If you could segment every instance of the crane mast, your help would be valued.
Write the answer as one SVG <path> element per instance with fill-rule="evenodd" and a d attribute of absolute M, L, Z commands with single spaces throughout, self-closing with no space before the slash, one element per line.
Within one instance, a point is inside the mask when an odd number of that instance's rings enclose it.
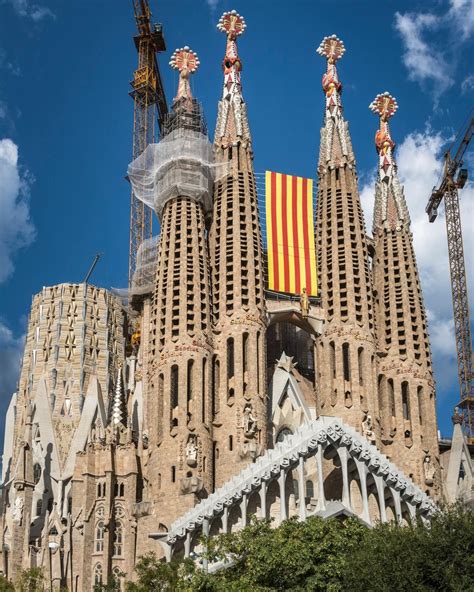
<path fill-rule="evenodd" d="M 471 119 L 463 138 L 454 157 L 448 151 L 445 155 L 445 169 L 439 188 L 434 188 L 426 209 L 430 222 L 434 222 L 437 216 L 437 209 L 444 198 L 452 295 L 458 368 L 458 375 L 460 390 L 460 399 L 459 406 L 464 418 L 464 430 L 469 443 L 474 444 L 474 402 L 472 344 L 468 295 L 458 191 L 464 186 L 467 180 L 467 169 L 462 168 L 462 159 L 474 132 L 474 119 Z"/>
<path fill-rule="evenodd" d="M 135 45 L 138 53 L 138 65 L 131 83 L 132 89 L 130 93 L 134 103 L 133 148 L 132 155 L 134 159 L 138 157 L 150 143 L 155 142 L 161 129 L 167 109 L 167 105 L 156 54 L 166 50 L 161 24 L 151 24 L 151 13 L 148 0 L 132 0 L 134 12 L 138 33 L 134 38 Z M 130 220 L 129 273 L 129 287 L 138 279 L 134 277 L 136 271 L 138 249 L 145 239 L 152 238 L 152 210 L 142 202 L 138 200 L 132 191 L 131 197 Z"/>

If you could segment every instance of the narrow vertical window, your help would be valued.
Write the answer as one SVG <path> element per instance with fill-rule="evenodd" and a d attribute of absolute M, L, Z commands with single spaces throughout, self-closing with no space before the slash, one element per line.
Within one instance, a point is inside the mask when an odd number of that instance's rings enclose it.
<path fill-rule="evenodd" d="M 234 339 L 230 337 L 227 341 L 227 379 L 229 380 L 234 377 Z"/>
<path fill-rule="evenodd" d="M 187 400 L 188 402 L 192 400 L 193 396 L 193 378 L 194 360 L 190 359 L 189 361 L 188 359 L 187 370 Z"/>
<path fill-rule="evenodd" d="M 248 349 L 249 335 L 246 333 L 243 334 L 242 349 L 243 370 L 245 373 L 248 369 Z"/>
<path fill-rule="evenodd" d="M 123 536 L 123 529 L 122 524 L 119 520 L 115 525 L 113 542 L 114 544 L 114 556 L 122 556 Z"/>
<path fill-rule="evenodd" d="M 343 361 L 343 368 L 344 380 L 346 381 L 350 381 L 350 364 L 349 345 L 348 343 L 344 343 L 342 347 Z"/>
<path fill-rule="evenodd" d="M 364 385 L 364 350 L 362 347 L 358 348 L 358 359 L 359 379 L 359 385 L 362 386 Z"/>
<path fill-rule="evenodd" d="M 256 346 L 257 348 L 256 357 L 257 382 L 257 393 L 260 393 L 260 348 L 261 350 L 260 344 L 261 336 L 260 332 L 257 332 L 257 342 Z"/>
<path fill-rule="evenodd" d="M 419 386 L 417 390 L 418 400 L 419 422 L 421 426 L 423 422 L 423 412 L 424 398 L 423 387 Z"/>
<path fill-rule="evenodd" d="M 405 420 L 410 420 L 410 416 L 409 393 L 409 387 L 408 382 L 404 381 L 401 386 L 402 386 L 402 398 L 403 412 L 403 416 Z"/>
<path fill-rule="evenodd" d="M 104 523 L 105 522 L 101 521 L 97 523 L 96 530 L 95 551 L 98 552 L 103 552 L 104 548 L 104 536 L 105 530 Z"/>
<path fill-rule="evenodd" d="M 171 409 L 174 409 L 178 407 L 178 365 L 173 365 L 171 369 L 170 392 L 170 401 Z"/>
<path fill-rule="evenodd" d="M 219 396 L 220 388 L 220 363 L 216 355 L 215 357 L 214 355 L 212 365 L 212 395 L 213 417 L 218 413 L 220 406 Z"/>
<path fill-rule="evenodd" d="M 205 357 L 202 361 L 202 422 L 206 424 L 207 418 L 207 398 L 208 394 L 207 383 L 207 360 Z"/>
<path fill-rule="evenodd" d="M 336 359 L 335 348 L 335 344 L 334 342 L 330 342 L 330 372 L 331 378 L 335 378 L 336 376 Z"/>
<path fill-rule="evenodd" d="M 388 397 L 390 413 L 391 413 L 392 417 L 396 417 L 395 401 L 394 390 L 394 386 L 393 379 L 389 379 L 388 382 Z"/>

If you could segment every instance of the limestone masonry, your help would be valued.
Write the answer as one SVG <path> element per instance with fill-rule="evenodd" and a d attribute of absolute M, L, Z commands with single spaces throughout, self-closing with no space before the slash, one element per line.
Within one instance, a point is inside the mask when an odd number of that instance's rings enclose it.
<path fill-rule="evenodd" d="M 273 518 L 275 524 L 289 517 L 355 515 L 369 526 L 377 520 L 407 522 L 417 515 L 428 521 L 437 500 L 472 502 L 472 461 L 456 415 L 452 444 L 438 442 L 435 397 L 427 323 L 405 197 L 398 176 L 389 121 L 398 108 L 395 99 L 386 92 L 377 96 L 370 107 L 380 120 L 376 138 L 378 164 L 372 237 L 366 231 L 358 190 L 356 162 L 342 104 L 342 86 L 336 67 L 346 48 L 336 36 L 325 37 L 317 51 L 327 62 L 323 78 L 324 116 L 320 139 L 315 237 L 319 295 L 273 293 L 266 288 L 266 253 L 262 239 L 250 128 L 243 96 L 237 39 L 245 31 L 245 20 L 234 11 L 223 14 L 217 28 L 225 34 L 224 78 L 213 143 L 209 141 L 202 108 L 191 92 L 189 78 L 199 67 L 199 57 L 186 46 L 175 51 L 170 63 L 179 73 L 179 86 L 159 144 L 150 145 L 128 168 L 134 194 L 154 209 L 160 222 L 160 237 L 142 248 L 149 279 L 137 278 L 126 307 L 115 293 L 86 283 L 46 287 L 33 298 L 20 377 L 8 409 L 3 459 L 1 525 L 1 570 L 11 580 L 26 567 L 42 566 L 53 590 L 87 591 L 124 573 L 131 579 L 138 557 L 152 550 L 165 560 L 185 555 L 200 561 L 201 536 L 243 528 L 252 515 Z"/>

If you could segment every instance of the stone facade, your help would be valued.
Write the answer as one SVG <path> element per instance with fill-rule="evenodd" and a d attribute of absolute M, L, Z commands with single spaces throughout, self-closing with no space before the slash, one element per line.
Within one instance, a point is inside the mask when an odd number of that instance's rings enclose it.
<path fill-rule="evenodd" d="M 323 80 L 325 106 L 319 158 L 316 236 L 320 298 L 313 299 L 265 292 L 265 255 L 262 243 L 250 130 L 241 85 L 241 64 L 236 41 L 245 28 L 244 19 L 234 11 L 223 14 L 218 28 L 225 33 L 224 82 L 213 146 L 208 139 L 201 107 L 191 95 L 189 77 L 200 65 L 196 54 L 186 47 L 176 50 L 170 64 L 180 72 L 178 90 L 160 142 L 147 148 L 128 168 L 134 192 L 153 206 L 162 224 L 151 288 L 135 295 L 127 309 L 114 294 L 87 284 L 65 284 L 44 289 L 33 299 L 19 385 L 8 410 L 4 454 L 1 524 L 2 571 L 13 580 L 21 568 L 42 566 L 53 589 L 87 591 L 124 573 L 131 579 L 138 557 L 151 550 L 166 558 L 200 552 L 196 535 L 243 528 L 251 515 L 273 518 L 354 515 L 369 525 L 378 520 L 408 521 L 418 513 L 429 520 L 433 498 L 468 499 L 473 467 L 458 425 L 451 455 L 439 465 L 434 390 L 426 320 L 405 200 L 398 180 L 384 96 L 374 108 L 382 119 L 377 141 L 380 163 L 376 192 L 373 238 L 367 237 L 357 185 L 356 164 L 342 102 L 336 63 L 346 51 L 336 36 L 325 38 L 317 51 L 328 60 Z M 442 487 L 443 471 L 450 477 Z M 459 481 L 460 470 L 470 474 Z"/>

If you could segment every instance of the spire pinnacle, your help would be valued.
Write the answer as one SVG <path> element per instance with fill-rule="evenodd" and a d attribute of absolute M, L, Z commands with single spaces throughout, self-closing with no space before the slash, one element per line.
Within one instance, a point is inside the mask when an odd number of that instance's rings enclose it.
<path fill-rule="evenodd" d="M 229 146 L 236 142 L 243 140 L 250 142 L 250 136 L 245 105 L 242 97 L 241 78 L 242 63 L 238 54 L 236 39 L 245 32 L 246 26 L 245 19 L 234 10 L 222 14 L 217 25 L 217 29 L 225 34 L 227 38 L 225 55 L 222 65 L 224 74 L 223 95 L 220 103 L 216 128 L 216 141 L 222 146 Z"/>
<path fill-rule="evenodd" d="M 116 427 L 120 425 L 125 425 L 125 413 L 123 396 L 122 389 L 122 366 L 119 362 L 117 372 L 117 378 L 113 402 L 111 418 L 113 426 Z"/>
<path fill-rule="evenodd" d="M 241 84 L 240 73 L 242 69 L 242 64 L 238 54 L 238 50 L 236 41 L 238 36 L 242 35 L 246 28 L 245 19 L 234 10 L 223 14 L 219 20 L 216 28 L 227 35 L 226 53 L 222 65 L 224 73 L 224 89 L 223 94 L 225 99 L 236 93 L 241 94 Z"/>
<path fill-rule="evenodd" d="M 393 151 L 395 144 L 391 137 L 388 121 L 396 113 L 398 106 L 396 99 L 387 92 L 378 94 L 369 106 L 370 111 L 380 116 L 380 126 L 375 135 L 375 142 L 377 151 L 379 154 L 379 170 L 380 180 L 390 184 L 394 173 L 394 166 Z"/>
<path fill-rule="evenodd" d="M 323 131 L 324 140 L 321 146 L 321 150 L 320 165 L 324 166 L 331 161 L 338 160 L 342 157 L 353 161 L 353 155 L 350 157 L 351 150 L 345 123 L 343 119 L 342 111 L 343 111 L 341 98 L 342 88 L 342 84 L 339 80 L 336 65 L 337 61 L 342 58 L 346 50 L 343 41 L 334 35 L 324 37 L 316 52 L 321 56 L 327 58 L 327 69 L 322 78 L 322 87 L 326 97 L 325 116 L 325 125 Z M 337 135 L 340 147 L 340 153 L 339 158 L 336 158 L 335 150 L 337 152 L 334 140 Z"/>
<path fill-rule="evenodd" d="M 192 100 L 192 95 L 189 81 L 190 75 L 194 73 L 198 68 L 200 64 L 197 54 L 187 46 L 176 49 L 172 55 L 169 64 L 172 68 L 179 71 L 179 77 L 178 90 L 174 102 L 184 99 Z"/>
<path fill-rule="evenodd" d="M 329 116 L 334 117 L 342 113 L 342 105 L 340 96 L 342 92 L 342 83 L 339 81 L 336 66 L 337 61 L 342 58 L 346 50 L 344 44 L 336 35 L 325 37 L 316 51 L 318 54 L 327 59 L 327 70 L 322 79 L 322 84 L 323 90 L 326 96 L 326 111 Z"/>
<path fill-rule="evenodd" d="M 401 229 L 404 224 L 409 224 L 409 216 L 402 188 L 399 182 L 394 154 L 395 143 L 390 135 L 389 120 L 398 110 L 398 104 L 395 98 L 387 92 L 377 95 L 369 106 L 370 111 L 379 116 L 379 128 L 375 135 L 375 143 L 379 158 L 379 179 L 376 185 L 376 193 L 374 213 L 374 231 L 383 226 L 388 229 Z"/>

